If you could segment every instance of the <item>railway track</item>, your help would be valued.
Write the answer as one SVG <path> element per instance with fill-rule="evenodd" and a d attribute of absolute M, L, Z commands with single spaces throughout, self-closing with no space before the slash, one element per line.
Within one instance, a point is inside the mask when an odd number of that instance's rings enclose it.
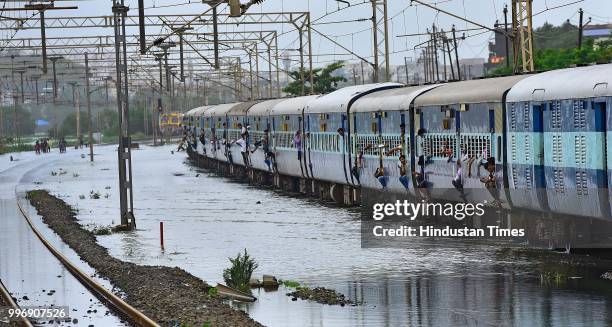
<path fill-rule="evenodd" d="M 6 288 L 0 280 L 0 297 L 5 305 L 12 308 L 13 309 L 18 309 L 20 308 L 18 304 L 14 301 L 12 297 Z M 21 326 L 26 327 L 31 327 L 33 326 L 31 322 L 26 318 L 24 317 L 20 317 L 18 321 L 16 323 Z"/>
<path fill-rule="evenodd" d="M 137 326 L 154 327 L 159 327 L 159 324 L 154 321 L 135 308 L 130 305 L 98 283 L 75 265 L 50 243 L 43 235 L 33 223 L 27 212 L 20 201 L 16 190 L 15 195 L 18 208 L 24 218 L 36 236 L 43 244 L 61 263 L 78 281 L 91 291 L 93 295 L 106 304 L 111 308 Z M 0 284 L 0 294 L 7 304 L 13 307 L 17 306 L 1 283 Z M 32 324 L 26 319 L 21 324 L 25 326 L 32 326 Z M 8 298 L 7 301 L 4 292 Z"/>

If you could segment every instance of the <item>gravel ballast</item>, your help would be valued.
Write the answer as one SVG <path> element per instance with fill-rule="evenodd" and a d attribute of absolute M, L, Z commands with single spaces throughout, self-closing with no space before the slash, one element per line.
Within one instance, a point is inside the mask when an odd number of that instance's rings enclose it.
<path fill-rule="evenodd" d="M 111 256 L 106 249 L 98 244 L 95 235 L 80 225 L 72 208 L 63 201 L 43 190 L 28 191 L 28 200 L 35 207 L 45 223 L 61 237 L 63 241 L 79 254 L 81 258 L 95 269 L 98 275 L 109 279 L 113 285 L 121 290 L 127 297 L 126 301 L 131 305 L 162 325 L 186 324 L 192 326 L 262 326 L 243 312 L 232 308 L 217 297 L 209 295 L 208 291 L 211 286 L 182 269 L 159 266 L 144 266 L 122 261 Z"/>

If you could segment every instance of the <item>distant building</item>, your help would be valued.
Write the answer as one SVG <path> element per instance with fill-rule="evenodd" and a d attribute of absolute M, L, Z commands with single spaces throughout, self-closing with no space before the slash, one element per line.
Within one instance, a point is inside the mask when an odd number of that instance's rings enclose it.
<path fill-rule="evenodd" d="M 595 25 L 586 25 L 583 29 L 583 37 L 590 38 L 594 39 L 596 43 L 600 41 L 610 40 L 612 35 L 612 24 L 597 24 Z"/>
<path fill-rule="evenodd" d="M 506 51 L 506 36 L 502 33 L 495 33 L 494 40 L 493 42 L 489 42 L 489 55 L 488 60 L 485 66 L 487 70 L 493 69 L 499 67 L 507 59 L 509 54 Z M 498 27 L 497 30 L 502 31 L 504 30 L 503 27 Z M 508 47 L 511 48 L 513 44 L 509 44 Z"/>
<path fill-rule="evenodd" d="M 461 71 L 462 79 L 467 80 L 475 78 L 482 77 L 485 75 L 485 58 L 467 58 L 465 59 L 461 59 L 459 60 Z"/>

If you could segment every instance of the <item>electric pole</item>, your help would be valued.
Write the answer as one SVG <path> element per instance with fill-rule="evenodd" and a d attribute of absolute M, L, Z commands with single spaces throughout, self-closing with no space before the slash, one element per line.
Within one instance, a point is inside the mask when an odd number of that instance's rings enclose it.
<path fill-rule="evenodd" d="M 580 8 L 579 11 L 579 24 L 578 43 L 578 49 L 581 49 L 582 44 L 583 26 L 583 13 L 584 13 L 582 8 Z"/>
<path fill-rule="evenodd" d="M 124 0 L 113 0 L 113 20 L 114 26 L 116 81 L 119 124 L 120 131 L 119 136 L 118 161 L 119 165 L 120 218 L 121 218 L 121 224 L 131 229 L 136 228 L 135 219 L 133 209 L 132 170 L 131 161 L 131 140 L 129 132 L 129 104 L 128 81 L 127 46 L 125 22 L 129 8 L 124 5 Z"/>
<path fill-rule="evenodd" d="M 91 114 L 92 116 L 91 109 L 91 101 L 90 97 L 91 93 L 90 89 L 89 72 L 89 66 L 88 55 L 89 54 L 85 53 L 85 69 L 86 77 L 85 75 L 86 83 L 87 104 L 88 130 L 88 139 L 90 154 L 90 161 L 92 162 L 94 161 L 93 144 L 92 121 Z"/>
<path fill-rule="evenodd" d="M 506 67 L 509 68 L 510 66 L 510 62 L 509 58 L 510 54 L 509 51 L 509 43 L 508 22 L 508 16 L 507 18 L 508 10 L 507 5 L 505 5 L 503 10 L 504 16 L 504 21 L 505 41 L 505 49 L 506 55 L 505 59 L 506 63 Z"/>

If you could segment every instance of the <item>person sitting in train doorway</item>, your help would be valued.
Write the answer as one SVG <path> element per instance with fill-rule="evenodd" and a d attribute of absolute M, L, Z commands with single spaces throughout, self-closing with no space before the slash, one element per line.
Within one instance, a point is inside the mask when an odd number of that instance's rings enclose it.
<path fill-rule="evenodd" d="M 407 192 L 409 188 L 409 180 L 407 174 L 407 162 L 406 158 L 404 154 L 401 154 L 399 157 L 398 168 L 400 176 L 399 179 L 400 182 L 405 189 Z"/>
<path fill-rule="evenodd" d="M 374 175 L 381 185 L 383 190 L 387 190 L 387 177 L 385 174 L 385 170 L 383 166 L 377 168 Z"/>
<path fill-rule="evenodd" d="M 297 159 L 300 160 L 301 160 L 302 156 L 302 146 L 301 148 L 302 142 L 301 133 L 298 129 L 295 134 L 292 141 L 292 146 L 296 148 L 297 152 Z"/>
<path fill-rule="evenodd" d="M 188 140 L 187 136 L 185 133 L 179 142 L 178 149 L 177 147 L 177 152 L 184 151 L 185 151 L 185 144 Z"/>
<path fill-rule="evenodd" d="M 480 180 L 484 185 L 487 190 L 491 195 L 494 199 L 493 205 L 497 206 L 501 206 L 501 201 L 499 191 L 497 187 L 497 183 L 495 175 L 496 168 L 495 157 L 486 158 L 488 159 L 485 165 L 485 170 L 489 173 L 487 177 L 482 177 Z"/>

